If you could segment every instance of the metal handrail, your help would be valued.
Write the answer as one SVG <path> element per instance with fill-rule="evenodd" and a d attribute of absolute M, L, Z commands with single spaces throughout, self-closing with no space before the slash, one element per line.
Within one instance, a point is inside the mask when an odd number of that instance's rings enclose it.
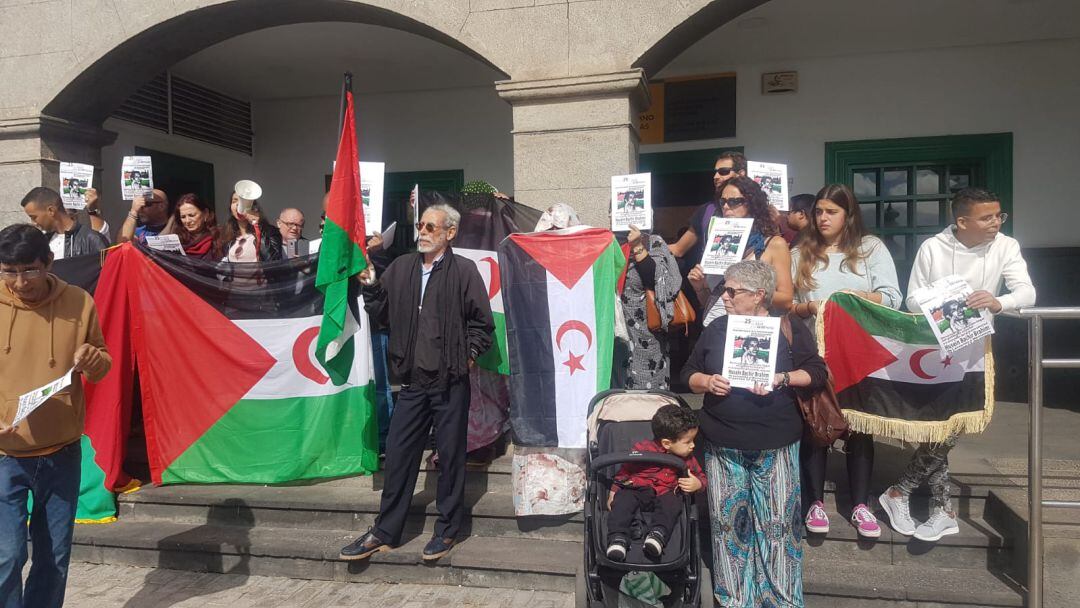
<path fill-rule="evenodd" d="M 1030 415 L 1028 471 L 1029 475 L 1028 578 L 1028 608 L 1043 608 L 1043 508 L 1080 508 L 1080 501 L 1043 501 L 1042 474 L 1042 437 L 1043 373 L 1045 369 L 1071 369 L 1080 368 L 1080 359 L 1043 359 L 1043 320 L 1048 319 L 1080 319 L 1080 307 L 1027 307 L 1006 315 L 1029 320 L 1029 389 Z"/>

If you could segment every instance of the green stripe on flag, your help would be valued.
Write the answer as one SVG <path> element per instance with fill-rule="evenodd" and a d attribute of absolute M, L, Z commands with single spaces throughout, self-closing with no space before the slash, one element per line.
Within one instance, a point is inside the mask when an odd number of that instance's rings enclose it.
<path fill-rule="evenodd" d="M 82 460 L 80 490 L 75 522 L 83 524 L 90 523 L 110 523 L 116 521 L 116 503 L 114 494 L 105 486 L 106 478 L 105 473 L 96 462 L 96 452 L 88 436 L 84 435 L 81 438 L 81 456 Z"/>
<path fill-rule="evenodd" d="M 345 230 L 327 218 L 324 227 L 322 243 L 320 247 L 316 284 L 325 294 L 324 310 L 316 347 L 316 357 L 336 386 L 344 384 L 352 371 L 354 348 L 352 338 L 358 325 L 349 307 L 355 291 L 350 289 L 351 278 L 366 268 L 367 263 L 362 251 Z"/>
<path fill-rule="evenodd" d="M 938 342 L 923 314 L 904 313 L 866 300 L 852 294 L 840 292 L 832 295 L 830 300 L 851 315 L 865 331 L 871 335 L 885 337 L 908 344 L 937 346 Z"/>
<path fill-rule="evenodd" d="M 373 405 L 375 398 L 374 382 L 351 388 L 332 395 L 268 400 L 262 399 L 242 400 L 232 408 L 162 473 L 162 483 L 276 483 L 290 480 L 322 478 L 374 472 L 378 467 L 378 454 L 371 446 L 378 446 L 378 429 Z"/>
<path fill-rule="evenodd" d="M 596 325 L 595 329 L 597 344 L 597 357 L 596 390 L 599 392 L 610 388 L 614 340 L 614 332 L 615 304 L 617 284 L 626 260 L 618 243 L 613 238 L 611 243 L 598 257 L 592 266 L 593 272 L 594 300 Z M 608 325 L 604 327 L 600 326 L 601 320 Z"/>
<path fill-rule="evenodd" d="M 481 368 L 504 375 L 509 375 L 509 360 L 507 352 L 506 323 L 505 315 L 501 313 L 493 313 L 495 328 L 492 347 L 477 359 L 476 364 Z"/>

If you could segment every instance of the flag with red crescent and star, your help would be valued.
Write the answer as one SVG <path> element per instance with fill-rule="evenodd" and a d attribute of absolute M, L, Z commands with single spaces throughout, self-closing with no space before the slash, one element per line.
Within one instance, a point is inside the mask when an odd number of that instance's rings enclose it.
<path fill-rule="evenodd" d="M 316 286 L 316 256 L 278 262 L 222 264 L 189 259 L 127 243 L 107 253 L 95 293 L 107 346 L 121 361 L 87 396 L 87 428 L 94 438 L 100 465 L 115 491 L 124 477 L 121 467 L 132 398 L 134 371 L 138 374 L 151 477 L 155 483 L 271 483 L 373 472 L 378 466 L 373 370 L 370 348 L 356 348 L 343 378 L 335 382 L 315 354 L 325 299 Z M 360 344 L 369 344 L 367 317 L 361 306 L 356 338 Z"/>
<path fill-rule="evenodd" d="M 897 311 L 849 293 L 835 293 L 828 299 L 816 327 L 819 344 L 833 377 L 835 389 L 844 414 L 853 430 L 915 442 L 938 442 L 955 433 L 979 433 L 988 425 L 993 411 L 993 359 L 989 337 L 944 357 L 932 329 L 923 315 Z"/>
<path fill-rule="evenodd" d="M 594 228 L 572 228 L 566 230 L 510 235 L 499 247 L 499 262 L 505 310 L 511 393 L 511 423 L 516 444 L 526 446 L 584 447 L 588 404 L 596 393 L 609 388 L 611 380 L 617 283 L 627 262 L 611 231 Z"/>

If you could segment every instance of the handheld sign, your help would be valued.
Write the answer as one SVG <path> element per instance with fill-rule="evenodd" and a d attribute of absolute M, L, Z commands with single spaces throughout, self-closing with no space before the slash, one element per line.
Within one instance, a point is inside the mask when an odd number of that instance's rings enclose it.
<path fill-rule="evenodd" d="M 20 395 L 16 414 L 10 426 L 16 426 L 24 420 L 52 396 L 71 385 L 74 367 L 60 377 L 41 387 Z"/>
<path fill-rule="evenodd" d="M 778 210 L 787 211 L 789 207 L 788 180 L 788 174 L 787 165 L 783 164 L 752 161 L 747 162 L 747 176 L 756 181 L 768 197 L 770 203 Z"/>
<path fill-rule="evenodd" d="M 707 274 L 723 275 L 731 265 L 742 260 L 744 255 L 750 232 L 754 222 L 754 218 L 729 218 L 715 217 L 710 220 L 709 230 L 701 261 L 702 270 Z"/>
<path fill-rule="evenodd" d="M 954 353 L 994 333 L 990 312 L 986 310 L 976 310 L 965 304 L 973 289 L 965 280 L 957 275 L 949 275 L 911 293 L 931 327 L 937 339 L 943 355 Z"/>
<path fill-rule="evenodd" d="M 617 176 L 611 177 L 611 218 L 612 232 L 629 231 L 632 224 L 643 231 L 651 230 L 653 226 L 653 216 L 651 200 L 651 173 L 646 173 Z"/>
<path fill-rule="evenodd" d="M 729 315 L 725 342 L 725 349 L 722 375 L 728 379 L 732 387 L 751 389 L 756 385 L 762 385 L 766 391 L 771 391 L 775 374 L 781 318 L 766 316 Z"/>
<path fill-rule="evenodd" d="M 92 187 L 93 173 L 94 169 L 92 165 L 78 163 L 60 162 L 60 192 L 64 207 L 68 209 L 79 210 L 86 207 L 85 192 Z"/>
<path fill-rule="evenodd" d="M 122 164 L 121 191 L 123 200 L 131 200 L 140 195 L 146 196 L 153 188 L 152 162 L 150 156 L 124 156 Z"/>
<path fill-rule="evenodd" d="M 166 235 L 146 236 L 146 244 L 151 248 L 160 251 L 178 253 L 187 256 L 177 234 L 167 234 Z"/>

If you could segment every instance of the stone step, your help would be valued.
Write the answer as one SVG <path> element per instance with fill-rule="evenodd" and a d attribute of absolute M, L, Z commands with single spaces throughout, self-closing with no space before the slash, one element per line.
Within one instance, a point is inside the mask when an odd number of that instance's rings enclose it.
<path fill-rule="evenodd" d="M 181 485 L 146 488 L 119 498 L 120 521 L 154 522 L 161 521 L 195 525 L 199 524 L 327 530 L 363 531 L 372 525 L 379 508 L 382 493 L 354 486 L 354 478 L 329 484 L 274 486 L 215 486 Z M 581 540 L 582 515 L 520 518 L 515 517 L 512 495 L 508 492 L 470 485 L 466 491 L 466 534 L 561 540 Z M 422 489 L 414 494 L 408 529 L 414 531 L 432 528 L 436 516 L 435 491 L 432 487 Z"/>
<path fill-rule="evenodd" d="M 1019 586 L 1005 578 L 1001 578 L 985 571 L 908 564 L 886 567 L 870 564 L 843 562 L 807 555 L 804 561 L 804 592 L 807 606 L 817 608 L 853 608 L 865 606 L 907 608 L 936 606 L 1020 607 L 1024 605 L 1024 598 Z"/>
<path fill-rule="evenodd" d="M 247 528 L 207 524 L 198 525 L 163 522 L 120 521 L 112 525 L 84 525 L 76 527 L 72 559 L 78 562 L 209 572 L 231 573 L 350 582 L 400 582 L 572 592 L 575 587 L 575 575 L 582 560 L 581 543 L 549 540 L 474 536 L 465 540 L 443 559 L 431 564 L 421 562 L 421 552 L 431 534 L 415 536 L 395 550 L 376 554 L 364 562 L 346 562 L 338 560 L 339 549 L 356 538 L 355 531 L 260 527 Z"/>

